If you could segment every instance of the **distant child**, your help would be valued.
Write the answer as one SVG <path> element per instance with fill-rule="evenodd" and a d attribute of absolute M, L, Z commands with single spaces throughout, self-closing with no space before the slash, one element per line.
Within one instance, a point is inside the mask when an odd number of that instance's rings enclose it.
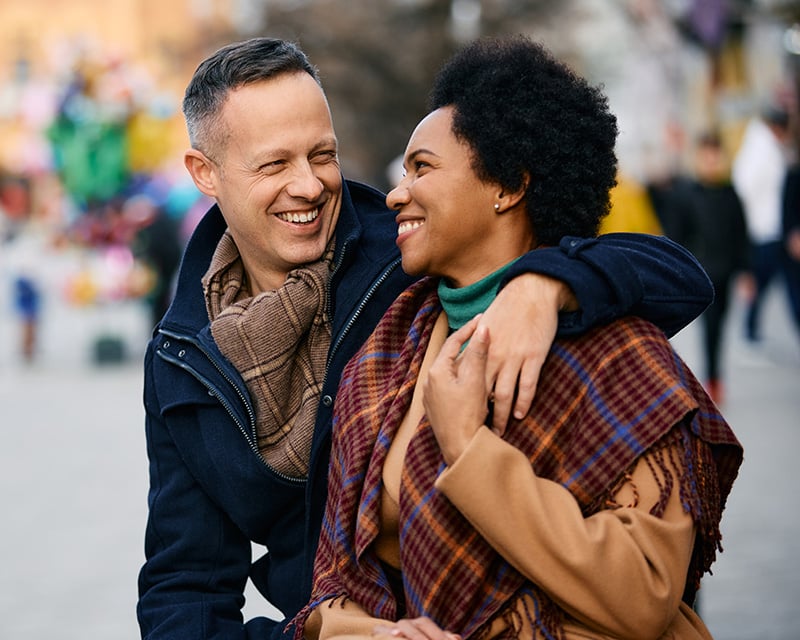
<path fill-rule="evenodd" d="M 26 362 L 31 362 L 35 355 L 41 303 L 41 296 L 38 286 L 32 278 L 25 274 L 18 274 L 14 281 L 14 303 L 15 311 L 21 321 L 21 354 Z"/>

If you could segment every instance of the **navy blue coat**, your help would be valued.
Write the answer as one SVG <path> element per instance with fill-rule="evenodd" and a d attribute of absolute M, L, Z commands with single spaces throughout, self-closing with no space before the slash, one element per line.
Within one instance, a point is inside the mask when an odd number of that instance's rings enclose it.
<path fill-rule="evenodd" d="M 290 619 L 308 600 L 315 552 L 325 503 L 333 401 L 343 367 L 373 329 L 385 309 L 412 280 L 402 271 L 395 241 L 397 227 L 381 193 L 363 185 L 347 181 L 337 231 L 335 266 L 330 289 L 332 341 L 316 425 L 308 479 L 285 478 L 267 466 L 257 451 L 253 405 L 241 377 L 219 351 L 211 335 L 201 282 L 226 225 L 218 208 L 214 206 L 199 223 L 184 253 L 174 301 L 156 330 L 145 355 L 144 396 L 147 444 L 150 467 L 149 513 L 145 539 L 146 562 L 140 571 L 137 614 L 143 638 L 180 640 L 266 638 L 282 635 L 285 624 L 261 617 L 242 622 L 245 582 L 249 576 L 264 597 Z M 550 273 L 570 283 L 580 298 L 582 313 L 565 315 L 560 331 L 570 334 L 633 309 L 672 332 L 694 319 L 709 303 L 713 294 L 706 275 L 690 255 L 666 239 L 621 236 L 606 241 L 566 239 L 560 247 L 535 251 L 523 259 L 518 269 Z M 251 564 L 251 542 L 266 547 L 266 554 Z"/>

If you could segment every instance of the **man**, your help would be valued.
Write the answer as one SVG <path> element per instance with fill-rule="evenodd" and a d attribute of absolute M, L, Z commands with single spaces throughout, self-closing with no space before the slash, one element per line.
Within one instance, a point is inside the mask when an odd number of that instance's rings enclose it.
<path fill-rule="evenodd" d="M 341 178 L 331 117 L 314 68 L 293 44 L 261 37 L 222 48 L 199 66 L 183 98 L 191 145 L 184 162 L 199 189 L 217 202 L 198 226 L 185 251 L 174 301 L 157 329 L 146 354 L 144 398 L 151 487 L 146 538 L 146 562 L 140 574 L 138 616 L 143 638 L 264 638 L 282 635 L 285 623 L 259 618 L 242 623 L 243 590 L 249 576 L 264 597 L 290 619 L 307 601 L 325 501 L 332 409 L 341 371 L 399 292 L 412 282 L 402 271 L 395 241 L 397 226 L 379 191 Z M 514 278 L 483 317 L 497 341 L 488 363 L 499 426 L 512 411 L 528 410 L 540 368 L 556 329 L 558 309 L 570 303 L 569 289 L 553 278 L 563 278 L 571 287 L 582 307 L 562 317 L 560 333 L 574 333 L 627 312 L 646 316 L 671 334 L 696 317 L 713 297 L 707 277 L 691 255 L 665 239 L 624 235 L 605 240 L 570 238 L 560 247 L 538 250 L 521 259 L 512 275 L 534 270 L 545 275 Z M 266 546 L 269 552 L 251 565 L 251 542 Z"/>
<path fill-rule="evenodd" d="M 800 337 L 800 165 L 795 164 L 788 171 L 784 187 L 782 202 L 782 257 L 788 297 L 791 311 L 798 337 Z"/>
<path fill-rule="evenodd" d="M 722 406 L 724 399 L 724 372 L 722 351 L 725 324 L 735 283 L 742 289 L 751 286 L 747 227 L 743 206 L 730 180 L 729 166 L 721 139 L 716 132 L 707 132 L 697 138 L 694 153 L 694 178 L 682 181 L 680 189 L 675 195 L 682 205 L 672 229 L 672 238 L 692 251 L 708 274 L 714 287 L 715 298 L 701 316 L 703 329 L 704 387 L 717 405 Z"/>
<path fill-rule="evenodd" d="M 740 146 L 735 155 L 732 168 L 732 181 L 743 205 L 750 241 L 751 267 L 754 284 L 754 289 L 748 302 L 745 320 L 745 336 L 748 341 L 758 343 L 761 338 L 761 312 L 769 285 L 784 268 L 781 224 L 783 191 L 788 169 L 788 144 L 791 139 L 788 113 L 780 107 L 767 107 L 760 116 L 751 118 L 746 126 Z"/>

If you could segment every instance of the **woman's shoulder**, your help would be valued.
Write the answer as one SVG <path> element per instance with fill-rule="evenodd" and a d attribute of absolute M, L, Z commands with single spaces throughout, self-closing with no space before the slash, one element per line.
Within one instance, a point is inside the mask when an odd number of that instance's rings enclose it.
<path fill-rule="evenodd" d="M 579 336 L 558 339 L 553 346 L 553 352 L 580 361 L 584 367 L 594 367 L 601 368 L 640 358 L 650 359 L 655 358 L 672 363 L 678 357 L 664 332 L 650 321 L 634 316 L 627 316 L 615 320 L 607 324 L 594 328 Z"/>
<path fill-rule="evenodd" d="M 698 408 L 703 390 L 690 370 L 673 348 L 663 331 L 648 321 L 635 317 L 624 317 L 602 327 L 598 327 L 575 339 L 559 339 L 554 344 L 542 375 L 541 391 L 550 386 L 554 394 L 571 398 L 570 404 L 585 420 L 592 417 L 600 424 L 611 422 L 632 426 L 645 414 L 668 428 Z"/>

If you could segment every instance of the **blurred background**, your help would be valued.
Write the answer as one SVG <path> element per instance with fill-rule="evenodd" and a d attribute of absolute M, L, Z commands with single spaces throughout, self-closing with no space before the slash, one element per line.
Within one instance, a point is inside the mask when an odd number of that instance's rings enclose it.
<path fill-rule="evenodd" d="M 481 35 L 523 32 L 539 40 L 594 84 L 602 84 L 619 119 L 619 182 L 604 230 L 672 234 L 655 197 L 678 177 L 695 178 L 694 139 L 712 129 L 719 137 L 729 167 L 741 147 L 748 125 L 762 114 L 779 112 L 790 124 L 782 146 L 788 167 L 795 161 L 800 70 L 800 2 L 786 0 L 166 0 L 0 0 L 0 503 L 4 509 L 0 543 L 0 638 L 136 638 L 136 574 L 141 563 L 148 478 L 141 403 L 141 357 L 152 327 L 167 305 L 182 246 L 210 203 L 193 187 L 181 163 L 188 142 L 179 108 L 183 90 L 198 63 L 222 44 L 261 34 L 297 40 L 320 70 L 333 113 L 344 175 L 387 189 L 397 177 L 397 158 L 425 107 L 427 89 L 440 63 L 463 42 Z M 760 341 L 745 340 L 744 320 L 750 287 L 735 289 L 721 344 L 726 393 L 716 396 L 746 449 L 746 461 L 723 520 L 724 552 L 701 591 L 700 611 L 717 639 L 796 638 L 800 627 L 800 517 L 796 513 L 798 481 L 793 471 L 800 440 L 800 325 L 795 323 L 782 281 L 775 280 L 765 294 Z M 699 376 L 705 367 L 700 324 L 695 322 L 672 341 Z M 249 597 L 247 613 L 261 612 L 264 605 Z"/>

